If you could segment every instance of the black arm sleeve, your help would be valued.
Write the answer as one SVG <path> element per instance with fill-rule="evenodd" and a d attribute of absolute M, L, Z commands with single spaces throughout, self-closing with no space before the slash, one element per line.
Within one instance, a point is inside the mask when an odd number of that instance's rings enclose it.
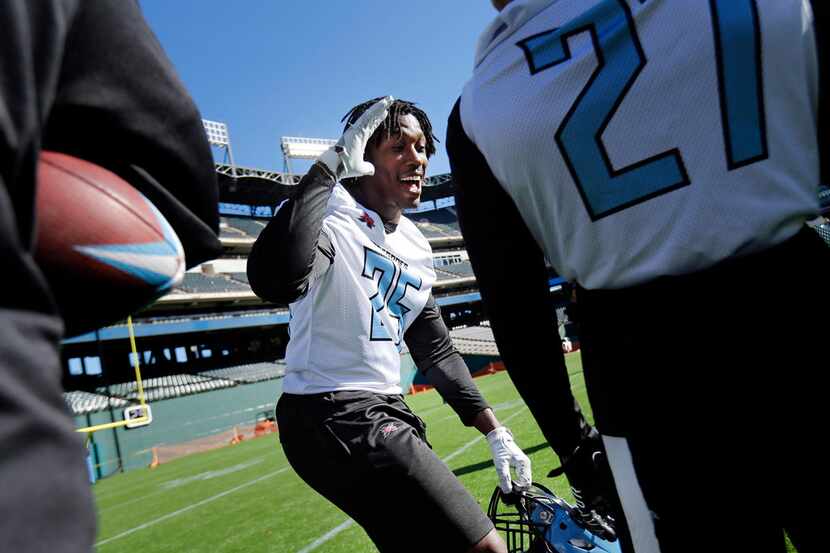
<path fill-rule="evenodd" d="M 43 133 L 43 147 L 85 159 L 112 170 L 142 192 L 160 211 L 171 224 L 182 243 L 188 267 L 218 256 L 222 252 L 219 240 L 218 187 L 212 156 L 198 111 L 156 38 L 147 25 L 135 0 L 97 0 L 93 2 L 79 2 L 68 31 L 56 91 Z"/>
<path fill-rule="evenodd" d="M 327 203 L 336 182 L 333 175 L 316 163 L 301 180 L 294 196 L 283 204 L 257 239 L 248 258 L 247 272 L 250 285 L 256 294 L 266 300 L 281 304 L 289 304 L 305 294 L 310 284 L 325 272 L 333 262 L 335 254 L 333 244 L 322 229 Z"/>
<path fill-rule="evenodd" d="M 539 425 L 545 437 L 560 457 L 573 451 L 588 428 L 578 404 L 573 397 L 556 327 L 543 254 L 527 228 L 512 200 L 496 180 L 482 154 L 465 134 L 460 117 L 460 100 L 455 106 L 448 121 L 447 146 L 456 195 L 456 203 L 461 229 L 482 297 L 501 356 L 513 382 Z M 540 348 L 549 353 L 547 358 L 540 357 Z"/>
<path fill-rule="evenodd" d="M 465 425 L 471 426 L 476 416 L 489 407 L 474 383 L 468 367 L 452 343 L 450 335 L 432 295 L 431 294 L 422 312 L 410 326 L 404 337 L 406 343 L 417 367 L 459 416 Z"/>

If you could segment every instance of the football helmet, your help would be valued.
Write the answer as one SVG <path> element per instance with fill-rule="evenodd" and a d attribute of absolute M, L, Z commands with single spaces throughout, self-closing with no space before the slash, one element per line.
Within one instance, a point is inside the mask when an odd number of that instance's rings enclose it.
<path fill-rule="evenodd" d="M 492 496 L 488 508 L 488 515 L 497 529 L 504 533 L 509 553 L 621 553 L 620 544 L 610 524 L 593 512 L 585 513 L 569 504 L 540 484 L 534 484 L 528 488 L 505 494 L 497 486 Z"/>

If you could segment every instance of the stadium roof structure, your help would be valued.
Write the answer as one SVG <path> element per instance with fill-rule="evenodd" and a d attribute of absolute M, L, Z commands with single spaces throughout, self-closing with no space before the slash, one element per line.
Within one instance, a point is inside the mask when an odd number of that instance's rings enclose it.
<path fill-rule="evenodd" d="M 215 163 L 215 169 L 218 174 L 232 178 L 250 177 L 267 180 L 277 184 L 290 185 L 297 185 L 302 176 L 297 174 L 291 174 L 287 172 L 281 172 L 263 169 L 235 166 L 224 163 Z"/>
<path fill-rule="evenodd" d="M 304 175 L 291 173 L 287 171 L 277 171 L 238 166 L 227 163 L 215 163 L 214 167 L 218 174 L 232 178 L 253 177 L 268 180 L 274 183 L 286 185 L 297 185 Z M 426 199 L 433 199 L 437 197 L 449 196 L 453 194 L 451 173 L 444 173 L 427 177 L 425 180 L 423 192 Z"/>

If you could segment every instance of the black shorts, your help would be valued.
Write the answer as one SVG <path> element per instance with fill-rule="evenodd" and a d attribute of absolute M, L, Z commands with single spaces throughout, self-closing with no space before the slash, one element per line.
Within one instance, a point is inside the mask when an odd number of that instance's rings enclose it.
<path fill-rule="evenodd" d="M 466 551 L 490 532 L 493 526 L 476 501 L 432 450 L 426 439 L 425 425 L 397 395 L 384 395 L 363 391 L 345 391 L 310 395 L 282 394 L 276 409 L 280 440 L 288 461 L 303 480 L 360 524 L 381 552 L 438 551 L 450 553 Z"/>
<path fill-rule="evenodd" d="M 827 420 L 825 372 L 830 367 L 828 329 L 830 310 L 830 252 L 813 231 L 808 230 L 765 252 L 731 260 L 697 274 L 661 279 L 639 287 L 610 291 L 577 291 L 581 312 L 582 357 L 588 391 L 598 429 L 614 446 L 608 455 L 617 476 L 628 469 L 622 500 L 632 531 L 642 534 L 644 521 L 635 519 L 637 495 L 663 553 L 693 551 L 784 551 L 782 529 L 787 531 L 802 553 L 824 550 L 821 500 L 814 492 L 827 486 L 826 462 L 817 449 Z"/>

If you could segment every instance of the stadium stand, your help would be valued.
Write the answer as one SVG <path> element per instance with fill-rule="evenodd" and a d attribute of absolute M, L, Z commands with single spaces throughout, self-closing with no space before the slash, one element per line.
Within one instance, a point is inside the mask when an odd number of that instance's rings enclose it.
<path fill-rule="evenodd" d="M 195 293 L 227 292 L 240 291 L 250 291 L 249 285 L 219 275 L 213 276 L 205 275 L 201 273 L 189 272 L 184 275 L 183 281 L 178 288 L 186 292 Z"/>
<path fill-rule="evenodd" d="M 499 354 L 491 328 L 488 326 L 474 326 L 451 330 L 451 335 L 453 343 L 458 351 L 463 355 L 481 355 L 498 356 Z"/>
<path fill-rule="evenodd" d="M 109 398 L 108 396 L 81 391 L 71 391 L 64 393 L 64 398 L 71 412 L 76 416 L 106 410 L 111 406 L 114 408 L 123 408 L 130 403 L 122 398 Z"/>
<path fill-rule="evenodd" d="M 460 235 L 460 231 L 454 211 L 450 207 L 428 212 L 406 214 L 424 234 L 428 238 L 453 237 Z M 264 220 L 224 216 L 220 220 L 220 238 L 250 238 L 255 239 L 268 221 Z"/>
<path fill-rule="evenodd" d="M 142 381 L 147 402 L 169 399 L 242 385 L 255 383 L 282 378 L 285 373 L 285 364 L 280 361 L 271 363 L 254 363 L 188 374 L 177 374 L 156 378 L 150 378 Z M 122 408 L 138 400 L 138 389 L 136 380 L 124 383 L 111 385 L 108 389 L 104 387 L 98 388 L 95 393 L 80 391 L 72 391 L 64 393 L 64 398 L 73 415 L 77 416 L 107 410 L 110 405 L 114 408 Z"/>
<path fill-rule="evenodd" d="M 443 208 L 435 210 L 418 213 L 408 213 L 406 216 L 411 219 L 427 238 L 447 237 L 460 235 L 460 229 L 455 211 L 451 208 Z"/>
<path fill-rule="evenodd" d="M 244 232 L 238 229 L 227 224 L 224 218 L 220 218 L 220 239 L 247 239 L 252 238 Z"/>
<path fill-rule="evenodd" d="M 474 276 L 473 271 L 471 265 L 469 261 L 466 260 L 459 263 L 449 265 L 442 267 L 441 271 L 447 272 L 451 274 L 456 278 L 461 277 L 465 277 Z"/>
<path fill-rule="evenodd" d="M 147 402 L 151 402 L 236 386 L 236 381 L 190 374 L 177 374 L 163 377 L 147 379 L 142 382 Z M 111 396 L 126 400 L 138 400 L 138 389 L 136 381 L 111 385 L 108 390 Z M 101 394 L 107 394 L 107 389 L 102 388 L 97 391 Z"/>
<path fill-rule="evenodd" d="M 220 225 L 224 232 L 232 233 L 233 237 L 241 237 L 256 238 L 264 228 L 267 221 L 262 220 L 238 217 L 222 217 Z"/>
<path fill-rule="evenodd" d="M 822 212 L 826 214 L 830 214 L 830 186 L 825 185 L 821 185 L 819 191 L 819 199 L 820 205 Z"/>
<path fill-rule="evenodd" d="M 815 229 L 828 246 L 830 246 L 830 222 L 814 227 Z"/>
<path fill-rule="evenodd" d="M 447 271 L 441 267 L 440 269 L 436 267 L 435 269 L 436 275 L 438 281 L 443 281 L 458 278 L 458 275 Z"/>
<path fill-rule="evenodd" d="M 247 285 L 249 284 L 247 273 L 243 272 L 236 272 L 232 273 L 229 273 L 230 278 L 243 283 Z"/>
<path fill-rule="evenodd" d="M 259 363 L 249 364 L 214 370 L 197 373 L 201 376 L 220 379 L 229 380 L 239 383 L 254 383 L 283 377 L 285 374 L 285 364 L 281 362 L 275 363 Z"/>

